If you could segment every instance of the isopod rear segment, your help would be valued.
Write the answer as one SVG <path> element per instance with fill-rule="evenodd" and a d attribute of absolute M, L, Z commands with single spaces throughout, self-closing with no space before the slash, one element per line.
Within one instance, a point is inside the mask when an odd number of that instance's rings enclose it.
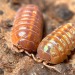
<path fill-rule="evenodd" d="M 71 49 L 72 51 L 75 47 L 75 25 L 70 23 L 68 23 L 66 24 L 61 26 L 56 29 L 50 34 L 45 37 L 41 42 L 38 47 L 37 52 L 37 58 L 39 58 L 41 60 L 45 61 L 46 63 L 57 64 L 64 61 L 71 52 Z"/>
<path fill-rule="evenodd" d="M 33 5 L 28 5 L 24 7 L 22 7 L 20 8 L 17 13 L 15 17 L 14 24 L 12 30 L 12 34 L 11 38 L 14 46 L 18 48 L 18 52 L 20 52 L 20 49 L 23 49 L 23 51 L 34 52 L 36 52 L 38 46 L 42 38 L 43 30 L 43 16 L 41 12 L 38 7 L 39 6 Z"/>

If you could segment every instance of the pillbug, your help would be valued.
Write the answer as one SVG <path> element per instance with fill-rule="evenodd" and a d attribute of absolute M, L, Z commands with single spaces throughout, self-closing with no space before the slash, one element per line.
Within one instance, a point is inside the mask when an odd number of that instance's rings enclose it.
<path fill-rule="evenodd" d="M 15 18 L 12 30 L 12 35 L 11 36 L 12 42 L 14 46 L 14 47 L 18 48 L 17 51 L 18 52 L 28 51 L 29 52 L 36 52 L 38 45 L 40 42 L 42 38 L 43 24 L 43 16 L 41 12 L 38 7 L 39 6 L 33 5 L 28 5 L 24 7 L 22 7 L 19 9 Z"/>
<path fill-rule="evenodd" d="M 75 47 L 75 25 L 71 24 L 72 23 L 68 23 L 66 24 L 61 26 L 56 29 L 50 34 L 48 35 L 42 40 L 37 49 L 37 54 L 35 59 L 34 55 L 32 55 L 35 60 L 35 61 L 39 62 L 43 62 L 43 63 L 46 67 L 55 68 L 55 67 L 47 65 L 48 63 L 53 64 L 57 64 L 64 61 L 70 53 L 72 49 L 73 50 Z"/>

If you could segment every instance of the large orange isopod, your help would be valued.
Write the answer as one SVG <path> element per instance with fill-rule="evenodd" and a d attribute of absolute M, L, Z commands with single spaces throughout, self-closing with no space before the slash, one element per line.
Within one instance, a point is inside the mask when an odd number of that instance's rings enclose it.
<path fill-rule="evenodd" d="M 11 32 L 12 35 L 11 36 L 14 47 L 18 48 L 18 52 L 26 51 L 29 52 L 36 52 L 38 46 L 42 38 L 43 24 L 43 16 L 41 12 L 37 6 L 35 5 L 28 5 L 24 7 L 22 7 L 20 8 L 17 13 L 15 18 L 12 30 L 12 34 Z"/>

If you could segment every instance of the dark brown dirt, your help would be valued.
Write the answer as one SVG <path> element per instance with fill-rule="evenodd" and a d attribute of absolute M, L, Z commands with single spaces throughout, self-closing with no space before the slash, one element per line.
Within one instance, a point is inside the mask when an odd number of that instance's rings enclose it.
<path fill-rule="evenodd" d="M 11 48 L 12 44 L 11 39 L 11 31 L 13 24 L 14 17 L 16 13 L 17 10 L 22 6 L 29 4 L 34 4 L 38 5 L 43 13 L 44 19 L 44 36 L 45 36 L 50 33 L 56 28 L 61 25 L 68 22 L 74 23 L 75 21 L 75 1 L 73 0 L 0 0 L 0 75 L 75 75 L 75 49 L 74 52 L 72 52 L 71 56 L 69 56 L 68 60 L 56 65 L 54 65 L 61 73 L 58 72 L 52 69 L 49 69 L 45 67 L 42 63 L 38 63 L 34 61 L 34 60 L 24 53 L 17 53 L 13 50 Z"/>

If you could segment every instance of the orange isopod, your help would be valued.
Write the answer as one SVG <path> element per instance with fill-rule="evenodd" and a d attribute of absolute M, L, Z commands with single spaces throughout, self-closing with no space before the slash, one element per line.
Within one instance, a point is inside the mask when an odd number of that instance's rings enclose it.
<path fill-rule="evenodd" d="M 37 57 L 38 59 L 43 61 L 47 63 L 45 64 L 49 63 L 53 64 L 57 64 L 64 61 L 67 57 L 67 54 L 68 56 L 71 52 L 71 49 L 72 51 L 75 47 L 75 25 L 70 23 L 68 23 L 66 24 L 61 26 L 56 29 L 50 34 L 45 37 L 41 42 L 38 47 L 37 52 Z"/>
<path fill-rule="evenodd" d="M 14 47 L 18 48 L 17 51 L 17 52 L 21 52 L 25 51 L 30 52 L 36 52 L 38 46 L 42 38 L 43 24 L 43 16 L 41 12 L 38 7 L 38 6 L 30 4 L 31 5 L 24 6 L 26 7 L 21 7 L 18 11 L 15 18 L 14 22 L 13 26 L 14 25 L 12 29 L 12 31 L 11 35 L 12 33 L 11 37 Z"/>

